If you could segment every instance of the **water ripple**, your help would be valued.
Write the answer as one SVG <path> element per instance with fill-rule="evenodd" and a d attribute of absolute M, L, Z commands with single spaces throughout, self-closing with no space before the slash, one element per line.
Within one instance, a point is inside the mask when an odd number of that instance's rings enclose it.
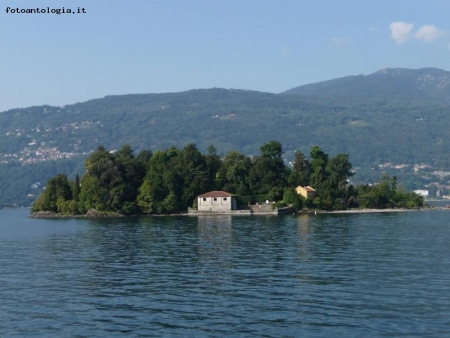
<path fill-rule="evenodd" d="M 119 336 L 136 337 L 185 336 L 215 337 L 219 336 L 260 337 L 386 337 L 395 336 L 440 337 L 450 333 L 450 294 L 447 286 L 450 273 L 448 213 L 404 213 L 372 215 L 334 215 L 271 217 L 225 217 L 171 218 L 161 217 L 118 220 L 30 220 L 21 211 L 0 211 L 2 233 L 0 243 L 0 337 L 64 337 Z"/>

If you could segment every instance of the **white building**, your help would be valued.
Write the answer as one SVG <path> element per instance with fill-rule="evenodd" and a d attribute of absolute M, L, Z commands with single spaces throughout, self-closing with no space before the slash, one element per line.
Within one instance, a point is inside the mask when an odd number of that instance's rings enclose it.
<path fill-rule="evenodd" d="M 429 195 L 429 191 L 427 190 L 414 190 L 414 194 L 415 193 L 420 196 L 424 196 L 425 197 Z"/>
<path fill-rule="evenodd" d="M 232 210 L 236 210 L 237 208 L 236 198 L 232 194 L 222 191 L 213 191 L 197 196 L 198 206 L 198 210 L 200 211 L 223 212 Z"/>

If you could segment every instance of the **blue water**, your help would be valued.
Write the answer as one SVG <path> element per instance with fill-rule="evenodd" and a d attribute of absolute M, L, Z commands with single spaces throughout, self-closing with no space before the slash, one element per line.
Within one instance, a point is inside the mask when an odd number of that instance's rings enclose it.
<path fill-rule="evenodd" d="M 222 337 L 450 337 L 450 211 L 374 214 L 265 217 L 162 217 L 108 220 L 40 220 L 27 218 L 27 210 L 0 210 L 0 337 L 159 337 L 163 336 Z"/>

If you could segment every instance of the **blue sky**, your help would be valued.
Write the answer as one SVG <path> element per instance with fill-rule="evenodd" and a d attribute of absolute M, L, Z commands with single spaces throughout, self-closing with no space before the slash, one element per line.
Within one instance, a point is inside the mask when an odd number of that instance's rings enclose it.
<path fill-rule="evenodd" d="M 0 0 L 0 110 L 46 104 L 63 105 L 116 94 L 175 92 L 198 88 L 218 87 L 247 89 L 276 93 L 301 85 L 349 75 L 369 74 L 386 67 L 420 68 L 433 67 L 450 70 L 450 1 L 444 0 L 175 0 Z M 85 8 L 87 14 L 22 14 L 6 13 L 6 7 L 23 9 L 30 8 Z"/>

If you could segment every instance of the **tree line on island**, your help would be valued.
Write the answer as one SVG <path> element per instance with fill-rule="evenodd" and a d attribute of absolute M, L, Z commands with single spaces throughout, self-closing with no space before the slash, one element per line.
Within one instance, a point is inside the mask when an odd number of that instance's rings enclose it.
<path fill-rule="evenodd" d="M 410 208 L 423 206 L 423 198 L 398 186 L 396 177 L 383 176 L 379 184 L 356 186 L 349 183 L 349 179 L 353 174 L 348 155 L 340 154 L 332 158 L 317 146 L 312 147 L 308 159 L 302 152 L 296 151 L 292 167 L 286 164 L 283 158 L 282 144 L 277 141 L 270 141 L 260 147 L 261 155 L 250 157 L 235 151 L 228 152 L 223 158 L 218 155 L 214 146 L 209 146 L 206 154 L 202 154 L 193 143 L 181 149 L 172 147 L 164 151 L 143 150 L 136 157 L 130 145 L 124 145 L 119 151 L 111 152 L 100 146 L 85 160 L 86 172 L 80 180 L 78 174 L 73 182 L 65 175 L 59 174 L 48 181 L 45 189 L 32 206 L 32 212 L 48 211 L 69 215 L 85 214 L 90 209 L 101 211 L 115 212 L 126 215 L 175 213 L 185 211 L 190 207 L 196 208 L 197 196 L 210 190 L 222 190 L 237 195 L 242 208 L 249 203 L 261 202 L 266 200 L 275 201 L 277 206 L 291 205 L 297 209 L 310 208 L 329 210 L 337 210 L 351 208 L 384 208 L 395 207 Z M 295 187 L 309 185 L 317 191 L 314 199 L 304 199 L 296 193 Z"/>

